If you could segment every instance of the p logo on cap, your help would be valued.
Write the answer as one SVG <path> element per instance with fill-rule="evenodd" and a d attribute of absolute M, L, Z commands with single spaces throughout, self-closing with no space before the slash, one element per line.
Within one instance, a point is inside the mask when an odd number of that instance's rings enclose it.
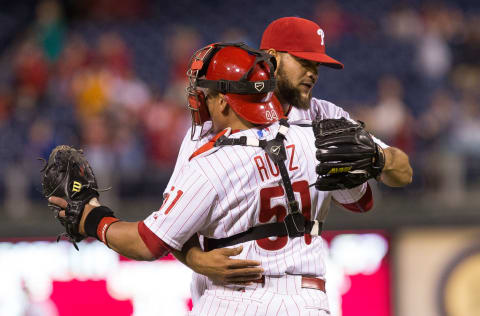
<path fill-rule="evenodd" d="M 292 55 L 303 59 L 315 61 L 332 68 L 343 69 L 343 64 L 327 55 L 325 51 L 325 32 L 314 22 L 306 19 L 295 17 L 285 17 L 273 21 L 265 30 L 263 34 L 260 49 L 264 50 L 273 49 L 282 52 L 287 52 Z"/>
<path fill-rule="evenodd" d="M 320 27 L 317 31 L 317 33 L 321 38 L 321 45 L 324 46 L 324 36 L 325 36 L 324 32 Z"/>

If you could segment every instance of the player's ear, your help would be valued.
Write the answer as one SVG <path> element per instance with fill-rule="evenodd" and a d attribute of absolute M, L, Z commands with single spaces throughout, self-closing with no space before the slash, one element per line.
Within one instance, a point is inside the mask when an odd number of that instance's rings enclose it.
<path fill-rule="evenodd" d="M 229 106 L 224 94 L 220 93 L 218 95 L 218 101 L 217 106 L 219 111 L 224 114 L 228 114 Z"/>
<path fill-rule="evenodd" d="M 275 57 L 276 57 L 276 56 L 278 53 L 275 49 L 271 48 L 267 50 L 266 49 L 266 53 L 267 53 Z"/>
<path fill-rule="evenodd" d="M 273 56 L 276 60 L 277 65 L 275 73 L 278 71 L 280 64 L 281 60 L 279 52 L 272 48 L 266 50 L 267 53 Z"/>

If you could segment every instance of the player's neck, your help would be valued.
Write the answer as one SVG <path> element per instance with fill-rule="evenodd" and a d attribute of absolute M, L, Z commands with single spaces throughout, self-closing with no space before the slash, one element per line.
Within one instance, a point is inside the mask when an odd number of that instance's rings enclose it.
<path fill-rule="evenodd" d="M 255 126 L 255 125 L 245 120 L 237 115 L 230 117 L 223 122 L 222 123 L 224 124 L 217 124 L 216 129 L 215 127 L 216 132 L 218 132 L 224 129 L 229 127 L 233 130 L 244 130 L 249 129 Z"/>
<path fill-rule="evenodd" d="M 222 125 L 224 126 L 219 126 L 216 128 L 216 132 L 218 132 L 224 129 L 229 127 L 230 128 L 233 130 L 245 130 L 254 127 L 254 125 L 250 123 L 246 124 L 242 122 L 238 121 L 234 122 L 229 123 L 231 124 Z"/>
<path fill-rule="evenodd" d="M 255 126 L 254 125 L 254 124 L 247 122 L 245 123 L 243 122 L 238 121 L 233 123 L 229 126 L 233 129 L 231 130 L 244 130 L 249 129 Z"/>

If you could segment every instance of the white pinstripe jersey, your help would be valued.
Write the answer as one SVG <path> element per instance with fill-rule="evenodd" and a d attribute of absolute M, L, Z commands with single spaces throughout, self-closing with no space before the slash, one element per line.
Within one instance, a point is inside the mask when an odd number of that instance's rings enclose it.
<path fill-rule="evenodd" d="M 280 176 L 274 165 L 263 150 L 259 148 L 238 146 L 227 146 L 205 156 L 200 156 L 188 161 L 191 154 L 207 140 L 191 141 L 189 130 L 183 142 L 175 170 L 165 193 L 164 205 L 145 220 L 145 224 L 161 239 L 175 249 L 180 250 L 185 242 L 196 232 L 210 238 L 223 238 L 245 231 L 251 227 L 277 220 L 281 221 L 286 214 L 285 203 L 286 199 Z M 313 131 L 309 128 L 292 125 L 287 135 L 286 147 L 287 151 L 287 165 L 297 200 L 306 216 L 323 221 L 327 214 L 332 196 L 344 203 L 354 202 L 360 198 L 365 190 L 364 186 L 350 192 L 319 192 L 313 187 L 309 187 L 316 179 L 315 168 L 316 164 Z M 266 275 L 305 274 L 323 277 L 325 272 L 323 258 L 325 254 L 324 243 L 320 237 L 306 237 L 290 239 L 287 237 L 273 238 L 245 243 L 243 253 L 236 257 L 261 261 Z M 293 107 L 289 114 L 289 121 L 311 120 L 317 118 L 350 118 L 347 112 L 327 101 L 312 99 L 310 110 L 302 110 Z M 254 129 L 240 132 L 231 136 L 235 138 L 244 135 L 257 138 L 260 132 L 267 139 L 275 137 L 278 123 L 264 130 Z"/>
<path fill-rule="evenodd" d="M 150 230 L 171 247 L 180 250 L 185 242 L 196 232 L 210 238 L 223 238 L 243 232 L 254 226 L 270 222 L 282 221 L 287 214 L 285 193 L 279 172 L 264 150 L 258 147 L 234 146 L 225 146 L 220 148 L 216 147 L 209 152 L 194 158 L 184 166 L 180 176 L 173 183 L 165 203 L 158 211 L 151 214 L 144 222 Z M 244 251 L 237 257 L 260 261 L 267 275 L 302 274 L 323 277 L 325 272 L 323 258 L 325 251 L 322 238 L 307 236 L 295 238 L 283 237 L 269 238 L 243 243 Z M 289 173 L 296 199 L 300 204 L 300 209 L 307 218 L 323 221 L 327 215 L 332 193 L 318 191 L 309 185 L 315 182 L 316 177 L 315 170 L 316 163 L 313 132 L 311 128 L 291 125 L 284 142 L 287 154 L 286 166 Z M 257 138 L 260 133 L 267 140 L 275 137 L 280 124 L 276 123 L 264 129 L 254 128 L 236 133 L 229 137 L 236 138 L 244 135 Z"/>

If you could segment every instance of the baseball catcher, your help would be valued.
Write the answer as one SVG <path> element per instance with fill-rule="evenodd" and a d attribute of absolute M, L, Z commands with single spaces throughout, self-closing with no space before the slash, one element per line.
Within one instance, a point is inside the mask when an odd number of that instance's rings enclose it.
<path fill-rule="evenodd" d="M 385 161 L 383 151 L 380 146 L 375 143 L 372 137 L 364 128 L 364 123 L 360 121 L 355 122 L 344 118 L 332 119 L 317 120 L 313 121 L 312 125 L 315 137 L 316 157 L 319 163 L 316 168 L 318 176 L 315 186 L 317 190 L 324 191 L 329 191 L 341 189 L 349 189 L 362 184 L 372 178 L 377 178 L 380 174 L 384 166 Z"/>
<path fill-rule="evenodd" d="M 42 184 L 43 194 L 47 199 L 51 196 L 55 196 L 63 198 L 68 202 L 68 206 L 65 211 L 65 217 L 59 216 L 60 207 L 49 203 L 49 207 L 54 213 L 55 217 L 64 227 L 66 232 L 60 235 L 58 239 L 64 236 L 73 243 L 76 249 L 78 250 L 76 243 L 86 238 L 79 233 L 79 224 L 84 207 L 91 199 L 99 197 L 97 181 L 93 172 L 88 162 L 81 151 L 66 145 L 60 145 L 53 149 L 42 171 Z"/>

